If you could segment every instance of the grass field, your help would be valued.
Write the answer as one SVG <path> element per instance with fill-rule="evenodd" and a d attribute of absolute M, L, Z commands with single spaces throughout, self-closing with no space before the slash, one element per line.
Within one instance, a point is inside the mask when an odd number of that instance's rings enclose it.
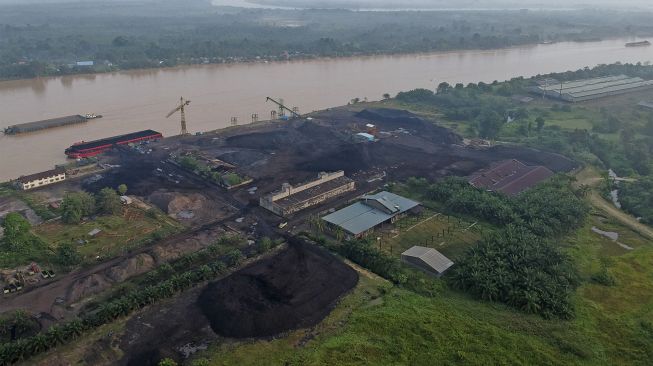
<path fill-rule="evenodd" d="M 464 294 L 441 287 L 441 292 L 430 298 L 396 287 L 383 290 L 389 285 L 364 276 L 355 291 L 344 299 L 329 317 L 314 329 L 293 332 L 286 337 L 269 341 L 230 342 L 212 347 L 200 356 L 211 360 L 211 365 L 449 365 L 459 364 L 480 365 L 648 365 L 653 353 L 653 248 L 640 238 L 639 248 L 629 252 L 614 252 L 608 247 L 617 246 L 612 241 L 603 239 L 590 231 L 592 222 L 565 240 L 564 247 L 577 261 L 584 283 L 577 291 L 574 299 L 577 315 L 572 321 L 548 320 L 514 311 L 502 305 L 473 300 Z M 614 286 L 608 287 L 592 283 L 589 279 L 600 267 L 609 258 L 609 270 L 618 283 Z M 629 229 L 612 224 L 624 233 Z"/>
<path fill-rule="evenodd" d="M 453 259 L 460 255 L 470 246 L 479 239 L 481 235 L 479 231 L 484 227 L 476 221 L 469 221 L 446 215 L 427 209 L 420 217 L 407 217 L 400 220 L 390 229 L 380 233 L 381 241 L 381 249 L 394 255 L 398 256 L 404 251 L 413 246 L 424 246 L 434 248 L 441 252 L 446 256 Z"/>
<path fill-rule="evenodd" d="M 173 220 L 164 215 L 153 216 L 147 215 L 142 209 L 130 206 L 125 208 L 122 215 L 108 216 L 98 216 L 94 220 L 90 220 L 77 225 L 68 225 L 58 221 L 42 224 L 35 228 L 34 232 L 46 242 L 52 248 L 56 248 L 60 243 L 71 242 L 77 244 L 81 239 L 85 244 L 76 245 L 85 262 L 94 261 L 98 255 L 104 259 L 120 254 L 125 250 L 133 248 L 145 243 L 149 239 L 167 236 L 179 230 L 181 226 Z M 90 237 L 89 233 L 95 229 L 101 230 L 99 234 Z"/>

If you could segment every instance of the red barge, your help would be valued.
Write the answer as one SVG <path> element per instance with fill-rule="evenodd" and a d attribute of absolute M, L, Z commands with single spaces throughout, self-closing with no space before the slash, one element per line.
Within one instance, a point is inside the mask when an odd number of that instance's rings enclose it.
<path fill-rule="evenodd" d="M 65 154 L 70 158 L 75 158 L 73 159 L 92 157 L 103 153 L 119 145 L 124 145 L 132 143 L 137 143 L 152 140 L 162 139 L 163 135 L 159 132 L 152 130 L 144 130 L 142 131 L 136 132 L 88 142 L 80 142 L 74 144 L 65 150 Z"/>

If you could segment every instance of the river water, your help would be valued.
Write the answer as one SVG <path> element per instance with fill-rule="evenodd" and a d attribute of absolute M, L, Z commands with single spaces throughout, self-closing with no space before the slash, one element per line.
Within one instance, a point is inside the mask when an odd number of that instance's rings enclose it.
<path fill-rule="evenodd" d="M 378 101 L 383 93 L 395 94 L 399 91 L 420 87 L 434 89 L 437 84 L 444 81 L 451 83 L 502 80 L 517 76 L 531 76 L 542 73 L 571 70 L 603 63 L 653 61 L 653 47 L 625 47 L 624 43 L 633 39 L 619 39 L 597 42 L 536 45 L 497 50 L 465 51 L 413 55 L 366 57 L 284 62 L 194 66 L 174 68 L 0 82 L 0 129 L 13 124 L 74 114 L 94 113 L 105 115 L 102 119 L 92 120 L 85 124 L 52 129 L 19 136 L 0 136 L 0 181 L 52 168 L 54 164 L 65 162 L 64 149 L 72 144 L 145 129 L 155 129 L 167 136 L 179 133 L 179 114 L 166 120 L 165 115 L 173 109 L 181 95 L 193 101 L 186 112 L 190 132 L 213 130 L 230 125 L 230 117 L 237 117 L 240 124 L 250 122 L 252 113 L 258 113 L 261 119 L 268 119 L 275 106 L 265 102 L 266 96 L 283 98 L 288 105 L 299 107 L 301 113 L 345 104 L 355 97 Z"/>

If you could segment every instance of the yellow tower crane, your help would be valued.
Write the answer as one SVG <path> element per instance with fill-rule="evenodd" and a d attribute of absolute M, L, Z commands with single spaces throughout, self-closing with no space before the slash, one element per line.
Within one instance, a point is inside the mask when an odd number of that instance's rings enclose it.
<path fill-rule="evenodd" d="M 189 105 L 191 102 L 190 100 L 186 100 L 182 97 L 181 96 L 179 105 L 166 116 L 166 118 L 168 118 L 178 111 L 180 111 L 181 117 L 181 135 L 187 135 L 189 134 L 187 130 L 185 114 L 185 107 Z"/>

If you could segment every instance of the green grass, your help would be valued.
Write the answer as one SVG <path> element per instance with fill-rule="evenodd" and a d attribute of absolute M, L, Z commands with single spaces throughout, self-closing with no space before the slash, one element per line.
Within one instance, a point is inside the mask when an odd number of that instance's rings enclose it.
<path fill-rule="evenodd" d="M 181 226 L 168 217 L 161 215 L 150 217 L 141 209 L 131 206 L 124 210 L 123 215 L 107 216 L 99 216 L 94 220 L 89 221 L 76 225 L 69 225 L 58 221 L 41 224 L 33 231 L 54 249 L 61 243 L 73 241 L 76 245 L 78 240 L 85 240 L 89 242 L 78 246 L 78 249 L 85 262 L 95 261 L 96 256 L 106 259 L 117 255 L 126 250 L 136 247 L 152 240 L 157 236 L 164 237 L 180 230 Z M 96 228 L 101 229 L 100 233 L 93 237 L 87 234 Z"/>
<path fill-rule="evenodd" d="M 546 320 L 538 316 L 528 315 L 499 304 L 477 301 L 460 292 L 441 287 L 440 293 L 429 298 L 397 287 L 381 292 L 374 288 L 376 280 L 362 277 L 361 283 L 353 293 L 346 297 L 331 315 L 313 330 L 298 330 L 281 339 L 240 342 L 229 342 L 215 345 L 201 355 L 212 360 L 212 365 L 252 365 L 265 364 L 298 365 L 483 365 L 487 364 L 532 365 L 647 365 L 653 356 L 653 245 L 619 224 L 594 216 L 574 234 L 560 240 L 561 247 L 571 255 L 577 264 L 583 283 L 573 298 L 577 316 L 571 320 Z M 637 248 L 627 252 L 611 241 L 591 232 L 590 228 L 599 222 L 622 235 L 623 239 Z M 593 283 L 589 278 L 601 268 L 607 262 L 609 272 L 616 278 L 616 285 L 607 287 Z"/>
<path fill-rule="evenodd" d="M 408 217 L 397 222 L 383 237 L 381 246 L 382 250 L 398 256 L 404 251 L 413 246 L 428 246 L 436 249 L 448 257 L 454 259 L 459 256 L 469 247 L 481 237 L 477 227 L 478 222 L 464 220 L 427 210 L 420 218 Z"/>

